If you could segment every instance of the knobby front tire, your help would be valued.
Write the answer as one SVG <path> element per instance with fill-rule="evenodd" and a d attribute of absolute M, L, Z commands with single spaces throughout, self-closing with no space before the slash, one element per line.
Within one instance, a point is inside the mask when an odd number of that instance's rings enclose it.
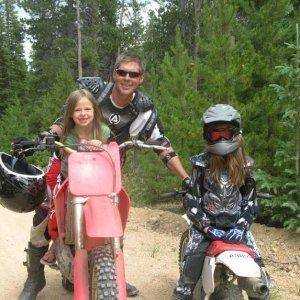
<path fill-rule="evenodd" d="M 110 245 L 98 247 L 92 250 L 90 254 L 90 300 L 118 300 L 118 293 L 116 277 L 115 262 L 113 252 Z"/>

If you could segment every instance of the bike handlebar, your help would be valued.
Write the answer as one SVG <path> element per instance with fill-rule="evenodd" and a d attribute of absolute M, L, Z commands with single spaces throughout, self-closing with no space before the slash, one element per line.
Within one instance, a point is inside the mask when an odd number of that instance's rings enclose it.
<path fill-rule="evenodd" d="M 62 143 L 57 141 L 55 141 L 55 137 L 49 136 L 44 138 L 46 139 L 43 141 L 35 142 L 37 141 L 23 141 L 19 144 L 23 147 L 30 147 L 28 148 L 20 151 L 25 154 L 28 152 L 33 151 L 38 151 L 53 150 L 56 148 L 62 148 L 68 152 L 69 153 L 73 153 L 77 151 L 66 146 Z M 128 140 L 130 141 L 126 141 L 119 145 L 119 149 L 124 149 L 122 148 L 130 147 L 142 149 L 142 148 L 147 149 L 161 150 L 162 151 L 167 149 L 167 147 L 166 147 L 152 143 L 149 143 L 138 140 Z M 99 151 L 105 150 L 103 146 L 105 145 L 103 144 L 99 146 L 93 146 L 94 148 L 98 148 Z M 88 146 L 85 144 L 77 144 L 79 145 L 83 145 Z"/>
<path fill-rule="evenodd" d="M 146 149 L 162 150 L 166 150 L 168 148 L 166 147 L 152 143 L 149 143 L 138 140 L 129 140 L 131 141 L 126 141 L 120 144 L 119 147 L 121 149 L 127 147 L 143 148 Z"/>

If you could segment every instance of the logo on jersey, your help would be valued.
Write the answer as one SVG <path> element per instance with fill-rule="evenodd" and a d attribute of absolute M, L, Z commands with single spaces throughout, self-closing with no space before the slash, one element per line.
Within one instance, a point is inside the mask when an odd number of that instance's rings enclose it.
<path fill-rule="evenodd" d="M 119 123 L 120 121 L 120 115 L 116 114 L 111 114 L 109 118 L 109 120 L 110 124 L 114 124 L 115 125 Z"/>

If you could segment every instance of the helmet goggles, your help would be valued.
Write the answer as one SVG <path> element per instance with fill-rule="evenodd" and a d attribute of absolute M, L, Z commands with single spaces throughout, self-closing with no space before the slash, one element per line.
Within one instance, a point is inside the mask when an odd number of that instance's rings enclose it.
<path fill-rule="evenodd" d="M 208 137 L 211 142 L 216 142 L 222 139 L 229 140 L 231 140 L 234 136 L 234 130 L 232 129 L 214 129 L 208 132 Z"/>

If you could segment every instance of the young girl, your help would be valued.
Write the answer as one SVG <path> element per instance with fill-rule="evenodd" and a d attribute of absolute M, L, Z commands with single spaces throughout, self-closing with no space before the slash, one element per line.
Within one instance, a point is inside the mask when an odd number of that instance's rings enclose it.
<path fill-rule="evenodd" d="M 206 142 L 206 151 L 191 158 L 192 168 L 188 189 L 183 201 L 187 214 L 192 223 L 190 227 L 190 239 L 186 248 L 181 268 L 181 273 L 173 294 L 173 300 L 192 300 L 193 291 L 201 273 L 206 251 L 211 241 L 220 240 L 230 243 L 245 243 L 253 249 L 256 255 L 256 261 L 261 267 L 265 282 L 268 280 L 261 257 L 249 229 L 257 213 L 257 207 L 255 183 L 251 175 L 251 168 L 253 161 L 245 155 L 242 136 L 240 114 L 230 105 L 218 104 L 209 108 L 203 115 L 203 136 Z M 261 299 L 267 299 L 267 294 Z"/>
<path fill-rule="evenodd" d="M 72 92 L 69 96 L 66 103 L 65 112 L 63 118 L 63 126 L 61 138 L 62 143 L 72 149 L 78 150 L 77 144 L 84 144 L 87 146 L 82 146 L 85 150 L 90 151 L 97 150 L 102 143 L 106 142 L 109 137 L 110 132 L 108 127 L 103 122 L 103 118 L 96 101 L 91 93 L 84 89 L 80 89 Z M 61 174 L 63 180 L 68 177 L 68 171 L 67 158 L 68 154 L 62 151 L 61 156 Z M 55 261 L 55 252 L 54 254 L 53 243 L 48 252 L 42 257 L 41 263 L 49 265 L 53 264 Z M 53 224 L 55 228 L 57 224 Z"/>
<path fill-rule="evenodd" d="M 103 118 L 96 101 L 91 93 L 83 89 L 72 92 L 68 97 L 64 115 L 63 118 L 63 127 L 60 141 L 70 148 L 78 150 L 76 144 L 81 143 L 86 144 L 89 146 L 84 148 L 88 150 L 96 150 L 102 143 L 107 141 L 110 132 L 108 127 L 103 122 Z M 67 178 L 67 155 L 63 153 L 61 172 L 63 178 Z"/>

